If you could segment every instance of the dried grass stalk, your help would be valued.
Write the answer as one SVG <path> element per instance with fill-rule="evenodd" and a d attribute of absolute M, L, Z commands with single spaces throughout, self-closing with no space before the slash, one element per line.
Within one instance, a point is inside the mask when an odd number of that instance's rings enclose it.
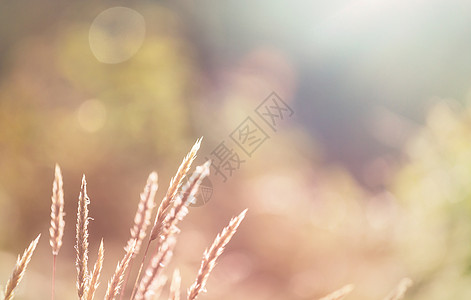
<path fill-rule="evenodd" d="M 180 291 L 181 281 L 181 277 L 180 273 L 178 269 L 175 269 L 175 270 L 173 274 L 172 281 L 170 287 L 169 300 L 180 300 Z"/>
<path fill-rule="evenodd" d="M 180 231 L 177 227 L 178 222 L 188 213 L 187 205 L 191 202 L 197 193 L 200 185 L 204 178 L 209 175 L 211 162 L 209 161 L 202 165 L 203 166 L 198 166 L 195 171 L 190 178 L 183 188 L 179 195 L 175 199 L 173 205 L 166 216 L 162 225 L 160 239 L 161 244 L 170 236 L 174 233 Z"/>
<path fill-rule="evenodd" d="M 125 248 L 126 253 L 122 260 L 118 264 L 110 282 L 109 281 L 107 291 L 105 296 L 105 300 L 114 300 L 119 293 L 121 286 L 123 282 L 125 273 L 134 252 L 136 242 L 134 241 Z"/>
<path fill-rule="evenodd" d="M 27 266 L 31 259 L 33 253 L 37 245 L 41 235 L 39 234 L 36 239 L 31 242 L 28 248 L 24 251 L 23 255 L 18 257 L 16 264 L 11 276 L 6 285 L 4 294 L 5 300 L 11 300 L 14 296 L 14 291 L 20 282 L 25 273 Z"/>
<path fill-rule="evenodd" d="M 175 197 L 183 179 L 189 170 L 199 148 L 202 138 L 199 138 L 188 155 L 184 159 L 177 172 L 176 176 L 171 181 L 170 186 L 165 197 L 162 201 L 159 207 L 145 252 L 144 256 L 142 260 L 132 292 L 131 299 L 133 299 L 137 291 L 139 281 L 144 262 L 151 242 L 160 236 L 160 244 L 164 243 L 174 232 L 178 231 L 176 224 L 187 214 L 186 201 L 183 201 L 182 197 Z M 194 180 L 198 178 L 193 176 L 191 177 L 188 184 L 192 181 L 196 183 L 196 189 L 194 193 L 195 194 L 203 178 L 209 174 L 209 164 L 206 164 L 207 166 L 197 168 L 195 173 L 198 174 L 204 173 L 200 180 Z M 166 228 L 164 236 L 162 234 L 163 228 Z M 188 190 L 184 188 L 183 190 Z"/>
<path fill-rule="evenodd" d="M 339 300 L 343 299 L 354 290 L 354 285 L 350 284 L 343 287 L 324 297 L 319 300 Z"/>
<path fill-rule="evenodd" d="M 196 280 L 193 285 L 189 288 L 188 295 L 188 300 L 194 300 L 205 288 L 209 275 L 214 267 L 217 259 L 222 253 L 225 247 L 237 230 L 240 224 L 245 217 L 247 210 L 246 208 L 240 215 L 232 219 L 227 227 L 224 228 L 220 234 L 219 233 L 210 248 L 205 251 L 201 265 Z"/>
<path fill-rule="evenodd" d="M 52 199 L 51 212 L 51 226 L 49 230 L 50 234 L 50 244 L 52 248 L 52 255 L 58 255 L 60 249 L 62 244 L 62 240 L 65 223 L 64 218 L 64 204 L 63 183 L 61 171 L 59 165 L 56 164 L 55 169 L 55 175 L 52 192 L 53 192 L 51 199 Z"/>
<path fill-rule="evenodd" d="M 143 193 L 140 194 L 140 200 L 138 205 L 138 209 L 135 216 L 134 220 L 134 224 L 131 230 L 131 237 L 128 243 L 127 248 L 134 239 L 136 241 L 136 245 L 133 256 L 126 274 L 123 286 L 123 291 L 120 296 L 120 300 L 123 299 L 124 294 L 132 267 L 133 261 L 132 259 L 139 253 L 142 243 L 146 235 L 148 225 L 150 224 L 150 219 L 152 211 L 155 205 L 155 197 L 158 187 L 158 177 L 156 172 L 152 172 L 149 176 L 145 187 Z M 148 247 L 147 247 L 143 262 L 147 254 Z M 142 267 L 141 267 L 138 274 L 140 274 Z"/>
<path fill-rule="evenodd" d="M 95 264 L 90 282 L 89 289 L 87 293 L 87 300 L 93 300 L 95 292 L 99 285 L 99 280 L 101 273 L 103 264 L 104 256 L 104 247 L 103 240 L 102 238 L 98 252 L 98 256 Z"/>
<path fill-rule="evenodd" d="M 158 236 L 163 222 L 165 218 L 165 213 L 170 207 L 182 183 L 183 178 L 184 178 L 190 169 L 192 163 L 196 157 L 197 152 L 201 146 L 202 137 L 196 141 L 191 150 L 183 160 L 177 171 L 176 175 L 171 179 L 169 187 L 166 194 L 159 207 L 155 219 L 151 234 L 150 241 L 155 240 Z"/>
<path fill-rule="evenodd" d="M 152 258 L 150 263 L 146 270 L 145 275 L 142 279 L 139 285 L 136 295 L 135 299 L 138 300 L 149 299 L 153 299 L 158 291 L 159 292 L 163 285 L 161 280 L 163 268 L 167 265 L 172 255 L 172 252 L 176 242 L 175 238 L 171 237 L 158 249 Z"/>
<path fill-rule="evenodd" d="M 407 278 L 403 278 L 399 283 L 397 287 L 385 298 L 383 299 L 388 300 L 398 300 L 403 298 L 407 290 L 413 283 L 411 279 Z"/>
<path fill-rule="evenodd" d="M 76 244 L 75 246 L 77 255 L 76 259 L 77 277 L 77 287 L 79 299 L 84 299 L 87 293 L 89 280 L 88 261 L 88 225 L 89 221 L 88 212 L 88 207 L 90 200 L 87 195 L 85 174 L 83 175 L 82 180 L 81 190 L 78 201 L 77 221 L 76 230 Z"/>
<path fill-rule="evenodd" d="M 157 184 L 158 177 L 156 172 L 152 172 L 149 176 L 145 187 L 143 193 L 140 194 L 140 200 L 138 205 L 138 209 L 135 216 L 134 220 L 134 224 L 131 230 L 131 237 L 128 242 L 128 246 L 134 239 L 136 242 L 136 247 L 135 245 L 134 255 L 138 254 L 143 241 L 146 235 L 147 228 L 150 223 L 151 214 L 153 209 L 155 206 L 155 197 L 158 187 L 158 182 Z"/>

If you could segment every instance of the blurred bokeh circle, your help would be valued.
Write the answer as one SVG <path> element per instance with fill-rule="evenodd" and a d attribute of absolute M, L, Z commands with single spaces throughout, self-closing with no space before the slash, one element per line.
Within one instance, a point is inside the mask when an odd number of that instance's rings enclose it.
<path fill-rule="evenodd" d="M 145 21 L 142 15 L 136 11 L 132 9 L 124 7 L 112 7 L 101 12 L 94 20 L 91 25 L 89 33 L 89 38 L 90 48 L 97 60 L 103 63 L 114 64 L 123 62 L 135 55 L 142 45 L 146 33 Z"/>

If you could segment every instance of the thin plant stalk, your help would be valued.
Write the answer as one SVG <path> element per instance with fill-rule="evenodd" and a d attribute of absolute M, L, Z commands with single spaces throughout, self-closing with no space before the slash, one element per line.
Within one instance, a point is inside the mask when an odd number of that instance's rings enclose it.
<path fill-rule="evenodd" d="M 175 238 L 172 237 L 167 240 L 156 252 L 153 256 L 149 265 L 146 270 L 145 275 L 140 282 L 135 298 L 137 300 L 145 300 L 150 299 L 160 292 L 160 290 L 165 283 L 162 272 L 164 267 L 166 266 L 172 256 L 172 252 L 176 242 Z"/>
<path fill-rule="evenodd" d="M 105 300 L 112 300 L 116 299 L 124 279 L 124 275 L 133 254 L 136 242 L 133 242 L 126 247 L 125 248 L 126 252 L 123 258 L 117 265 L 115 272 L 112 277 L 108 285 L 107 291 L 105 296 Z"/>
<path fill-rule="evenodd" d="M 139 252 L 143 241 L 146 236 L 147 227 L 150 223 L 151 214 L 153 209 L 155 205 L 155 196 L 158 189 L 158 177 L 156 172 L 152 172 L 149 176 L 145 185 L 144 190 L 140 195 L 140 199 L 137 211 L 134 220 L 134 224 L 130 231 L 131 235 L 128 245 L 134 240 L 136 241 L 135 249 L 130 261 L 129 266 L 126 272 L 125 278 L 122 289 L 120 293 L 120 300 L 123 298 L 125 291 L 128 279 L 130 275 L 133 265 L 134 259 Z"/>
<path fill-rule="evenodd" d="M 384 300 L 399 300 L 403 298 L 405 294 L 408 289 L 413 283 L 411 279 L 409 278 L 403 278 L 399 283 L 397 287 L 392 291 L 391 291 L 389 295 L 384 298 Z"/>
<path fill-rule="evenodd" d="M 64 215 L 64 202 L 63 183 L 62 176 L 60 168 L 58 164 L 56 164 L 55 169 L 55 174 L 53 183 L 52 194 L 51 201 L 52 199 L 51 210 L 51 219 L 49 233 L 50 231 L 50 244 L 52 248 L 53 260 L 52 280 L 51 295 L 51 299 L 54 300 L 55 294 L 55 281 L 56 259 L 62 244 L 63 231 L 65 226 Z"/>
<path fill-rule="evenodd" d="M 210 248 L 205 251 L 203 257 L 199 271 L 197 277 L 195 281 L 188 291 L 188 300 L 195 300 L 202 291 L 205 291 L 205 288 L 209 275 L 215 266 L 217 258 L 221 255 L 224 250 L 224 248 L 231 239 L 237 230 L 240 224 L 245 217 L 247 210 L 246 208 L 241 214 L 231 220 L 228 226 L 223 229 L 217 236 Z"/>
<path fill-rule="evenodd" d="M 54 300 L 55 292 L 55 281 L 56 265 L 56 259 L 57 255 L 53 255 L 53 261 L 52 278 L 52 286 L 51 295 L 51 299 Z"/>
<path fill-rule="evenodd" d="M 190 169 L 193 162 L 200 147 L 203 138 L 201 136 L 195 143 L 188 154 L 185 157 L 179 167 L 175 176 L 171 179 L 169 187 L 166 194 L 164 198 L 159 205 L 149 239 L 147 243 L 145 252 L 140 265 L 135 283 L 133 289 L 131 297 L 132 300 L 137 288 L 137 284 L 138 284 L 143 267 L 151 242 L 156 239 L 161 229 L 162 223 L 165 217 L 165 214 L 170 207 L 181 185 L 184 178 Z"/>
<path fill-rule="evenodd" d="M 87 300 L 93 300 L 95 292 L 99 285 L 99 280 L 101 273 L 103 265 L 104 255 L 104 248 L 103 239 L 102 239 L 99 247 L 97 260 L 95 264 L 90 282 L 89 289 L 87 295 Z"/>
<path fill-rule="evenodd" d="M 187 206 L 196 194 L 203 179 L 209 175 L 211 161 L 207 161 L 203 166 L 198 166 L 193 174 L 180 193 L 173 202 L 173 206 L 169 210 L 163 222 L 164 226 L 159 227 L 159 233 L 162 233 L 159 240 L 159 245 L 163 244 L 172 234 L 178 231 L 177 224 L 188 212 Z M 138 284 L 143 267 L 150 244 L 155 239 L 151 236 L 148 242 L 145 253 L 140 266 L 131 297 L 133 300 L 138 287 Z"/>
<path fill-rule="evenodd" d="M 81 192 L 79 196 L 77 216 L 76 235 L 76 249 L 77 255 L 76 259 L 77 277 L 77 289 L 79 300 L 85 299 L 87 294 L 89 281 L 88 260 L 88 225 L 89 221 L 88 212 L 88 206 L 90 202 L 87 194 L 85 174 L 82 178 Z"/>
<path fill-rule="evenodd" d="M 9 300 L 13 299 L 14 295 L 14 291 L 21 281 L 25 273 L 27 267 L 30 261 L 36 247 L 39 241 L 41 234 L 39 234 L 36 239 L 32 241 L 21 257 L 19 255 L 15 267 L 5 287 L 4 300 Z"/>
<path fill-rule="evenodd" d="M 343 299 L 354 290 L 354 285 L 350 284 L 339 289 L 320 299 L 321 300 L 341 300 Z"/>
<path fill-rule="evenodd" d="M 137 292 L 138 284 L 140 277 L 144 264 L 151 242 L 151 240 L 149 240 L 148 244 L 147 242 L 146 250 L 145 250 L 143 258 L 141 262 L 140 268 L 139 268 L 135 283 L 133 289 L 130 300 L 133 300 L 136 292 Z"/>
<path fill-rule="evenodd" d="M 150 241 L 149 242 L 157 238 L 163 222 L 165 218 L 165 214 L 167 210 L 171 207 L 171 203 L 173 202 L 182 183 L 184 178 L 190 169 L 193 162 L 200 147 L 203 137 L 201 137 L 195 143 L 190 151 L 184 159 L 179 167 L 175 176 L 171 180 L 169 187 L 165 196 L 158 208 L 153 227 L 151 233 Z"/>

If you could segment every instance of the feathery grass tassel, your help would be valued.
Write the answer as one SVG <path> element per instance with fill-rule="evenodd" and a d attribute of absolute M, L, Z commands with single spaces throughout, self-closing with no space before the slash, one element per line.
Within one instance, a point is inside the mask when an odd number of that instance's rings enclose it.
<path fill-rule="evenodd" d="M 146 235 L 147 228 L 150 223 L 151 214 L 153 209 L 155 206 L 155 196 L 158 189 L 158 177 L 156 172 L 152 172 L 149 176 L 145 187 L 143 193 L 141 193 L 137 211 L 134 220 L 134 224 L 131 230 L 131 237 L 128 243 L 129 245 L 135 239 L 136 243 L 134 254 L 135 256 L 139 253 L 141 245 Z"/>
<path fill-rule="evenodd" d="M 190 151 L 187 155 L 183 160 L 177 171 L 176 175 L 171 180 L 170 185 L 165 196 L 160 205 L 157 212 L 151 234 L 150 241 L 155 240 L 158 236 L 162 224 L 165 218 L 165 213 L 170 207 L 175 198 L 184 178 L 190 169 L 193 162 L 200 147 L 203 137 L 201 137 L 195 143 Z"/>
<path fill-rule="evenodd" d="M 211 161 L 207 161 L 204 165 L 198 166 L 180 193 L 176 198 L 173 204 L 173 206 L 169 211 L 162 225 L 162 228 L 160 232 L 160 238 L 159 242 L 162 243 L 172 234 L 179 231 L 177 227 L 178 222 L 182 220 L 186 216 L 188 212 L 187 206 L 193 199 L 196 195 L 201 184 L 204 178 L 208 176 L 210 172 L 210 167 Z"/>
<path fill-rule="evenodd" d="M 159 235 L 163 222 L 166 217 L 166 213 L 169 209 L 182 183 L 183 178 L 184 178 L 190 169 L 192 163 L 196 157 L 197 151 L 199 150 L 203 137 L 198 139 L 180 165 L 175 176 L 171 179 L 169 187 L 167 191 L 166 195 L 159 205 L 158 209 L 151 232 L 146 248 L 144 255 L 141 262 L 132 293 L 131 298 L 132 300 L 135 295 L 145 259 L 146 259 L 149 248 L 152 241 L 156 239 Z"/>
<path fill-rule="evenodd" d="M 172 281 L 170 287 L 169 300 L 180 300 L 180 291 L 181 281 L 181 277 L 180 273 L 178 269 L 175 269 L 173 274 Z"/>
<path fill-rule="evenodd" d="M 407 290 L 413 283 L 411 279 L 407 278 L 403 278 L 399 283 L 395 290 L 394 290 L 383 300 L 399 300 L 403 298 Z"/>
<path fill-rule="evenodd" d="M 26 249 L 21 257 L 19 255 L 16 264 L 11 276 L 8 281 L 5 288 L 4 299 L 9 300 L 13 299 L 15 289 L 18 285 L 22 279 L 24 275 L 29 262 L 37 245 L 41 235 L 39 234 L 36 239 L 32 241 L 27 249 Z"/>
<path fill-rule="evenodd" d="M 224 228 L 220 234 L 219 233 L 210 248 L 205 251 L 201 265 L 196 280 L 193 285 L 189 288 L 188 293 L 188 300 L 192 300 L 196 299 L 201 292 L 205 290 L 205 286 L 207 282 L 209 275 L 215 266 L 217 258 L 221 255 L 225 247 L 237 230 L 240 224 L 245 217 L 247 210 L 246 208 L 240 215 L 232 219 L 227 227 Z"/>
<path fill-rule="evenodd" d="M 126 273 L 121 294 L 120 295 L 120 299 L 122 299 L 124 295 L 127 283 L 130 273 L 132 269 L 133 262 L 134 257 L 138 254 L 143 241 L 146 235 L 146 232 L 150 222 L 152 211 L 155 206 L 155 196 L 158 189 L 158 177 L 156 172 L 152 172 L 149 176 L 145 187 L 143 193 L 140 194 L 140 199 L 137 211 L 134 220 L 134 224 L 130 231 L 131 237 L 128 243 L 128 247 L 134 239 L 136 243 L 135 249 L 128 269 Z"/>
<path fill-rule="evenodd" d="M 51 296 L 52 300 L 54 300 L 55 292 L 55 280 L 56 262 L 56 258 L 62 245 L 62 241 L 63 233 L 65 225 L 64 216 L 64 204 L 63 183 L 61 171 L 59 165 L 55 164 L 55 175 L 53 183 L 52 194 L 51 201 L 52 199 L 51 210 L 51 220 L 49 232 L 50 234 L 50 244 L 52 248 L 53 260 L 52 283 L 52 287 Z"/>
<path fill-rule="evenodd" d="M 321 300 L 341 300 L 343 299 L 354 290 L 354 285 L 350 284 L 339 289 L 320 299 Z"/>
<path fill-rule="evenodd" d="M 161 231 L 159 229 L 160 235 L 159 244 L 161 245 L 165 243 L 172 235 L 176 234 L 179 230 L 176 225 L 188 212 L 187 206 L 196 194 L 201 183 L 204 178 L 209 175 L 210 163 L 210 160 L 201 166 L 198 166 L 193 174 L 173 203 L 172 207 L 166 216 Z M 137 292 L 138 284 L 146 254 L 144 256 L 136 280 L 131 297 L 132 300 Z M 147 246 L 146 253 L 147 253 L 152 237 Z"/>
<path fill-rule="evenodd" d="M 90 281 L 89 288 L 87 294 L 87 300 L 93 300 L 95 292 L 99 285 L 99 280 L 101 273 L 103 264 L 104 256 L 104 247 L 103 240 L 102 238 L 100 245 L 97 258 Z"/>
<path fill-rule="evenodd" d="M 139 285 L 136 295 L 135 300 L 149 300 L 154 298 L 157 293 L 159 293 L 164 283 L 163 279 L 161 278 L 163 269 L 167 264 L 172 256 L 172 252 L 176 242 L 175 238 L 171 237 L 160 247 L 151 260 L 149 265 L 146 270 L 145 275 L 142 279 Z"/>
<path fill-rule="evenodd" d="M 135 246 L 136 245 L 135 241 L 128 245 L 125 249 L 126 252 L 123 258 L 118 264 L 112 278 L 108 284 L 107 293 L 106 291 L 105 300 L 112 300 L 116 299 L 124 279 L 124 275 L 134 252 Z"/>
<path fill-rule="evenodd" d="M 88 212 L 88 207 L 90 200 L 87 195 L 85 174 L 83 175 L 82 180 L 81 190 L 78 201 L 76 232 L 76 243 L 75 247 L 77 255 L 76 259 L 77 277 L 77 284 L 78 296 L 80 300 L 85 299 L 87 294 L 89 281 L 88 260 L 88 225 L 89 221 Z"/>

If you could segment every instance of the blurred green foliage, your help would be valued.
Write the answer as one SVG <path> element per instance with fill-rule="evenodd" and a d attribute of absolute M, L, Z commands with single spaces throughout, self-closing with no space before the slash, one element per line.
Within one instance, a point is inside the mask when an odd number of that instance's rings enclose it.
<path fill-rule="evenodd" d="M 409 144 L 406 150 L 408 161 L 398 173 L 392 189 L 401 205 L 403 214 L 398 225 L 397 246 L 398 255 L 406 263 L 413 277 L 418 279 L 416 299 L 443 299 L 447 298 L 464 299 L 471 297 L 469 286 L 471 278 L 470 270 L 471 248 L 469 239 L 471 235 L 471 138 L 471 111 L 469 107 L 450 100 L 445 100 L 432 108 L 428 114 L 426 124 Z"/>

